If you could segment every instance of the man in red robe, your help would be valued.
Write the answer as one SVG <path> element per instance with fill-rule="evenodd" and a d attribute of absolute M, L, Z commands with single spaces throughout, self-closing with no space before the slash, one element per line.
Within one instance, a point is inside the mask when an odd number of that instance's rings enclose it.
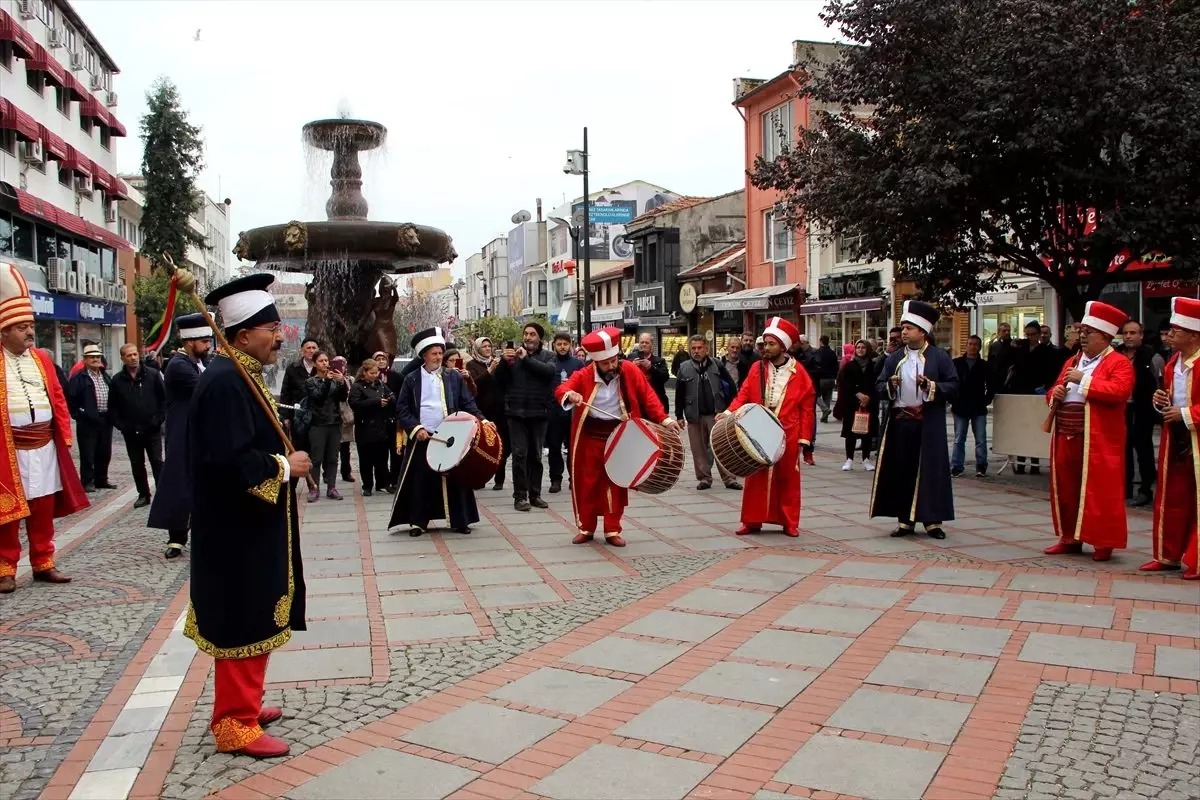
<path fill-rule="evenodd" d="M 0 459 L 0 594 L 15 591 L 15 576 L 22 549 L 19 534 L 21 520 L 25 520 L 34 580 L 52 583 L 68 583 L 71 579 L 55 568 L 54 519 L 86 508 L 89 504 L 71 457 L 72 429 L 68 406 L 52 360 L 45 352 L 34 347 L 34 314 L 27 283 L 17 267 L 9 263 L 0 263 L 0 339 L 4 355 L 0 365 L 0 388 L 5 404 L 0 416 L 0 438 L 10 459 Z"/>
<path fill-rule="evenodd" d="M 1136 380 L 1130 361 L 1111 347 L 1111 342 L 1128 318 L 1124 311 L 1096 300 L 1088 303 L 1080 327 L 1081 352 L 1067 361 L 1047 397 L 1053 413 L 1051 448 L 1051 499 L 1053 523 L 1060 541 L 1043 551 L 1048 554 L 1081 553 L 1085 542 L 1094 548 L 1093 560 L 1108 561 L 1113 550 L 1127 545 L 1127 523 L 1123 494 L 1113 488 L 1123 485 L 1125 470 L 1125 409 Z"/>
<path fill-rule="evenodd" d="M 1162 388 L 1155 392 L 1153 402 L 1163 415 L 1163 428 L 1159 457 L 1159 475 L 1154 506 L 1153 549 L 1154 559 L 1141 566 L 1141 571 L 1152 572 L 1178 569 L 1182 561 L 1185 580 L 1200 580 L 1197 527 L 1200 516 L 1200 435 L 1200 370 L 1196 367 L 1200 358 L 1200 299 L 1177 297 L 1172 299 L 1172 313 L 1167 341 L 1175 351 L 1164 369 Z"/>
<path fill-rule="evenodd" d="M 741 516 L 742 525 L 735 534 L 746 535 L 760 531 L 763 524 L 780 525 L 787 536 L 798 537 L 801 502 L 801 483 L 799 464 L 801 449 L 811 445 L 815 430 L 815 392 L 809 373 L 788 353 L 800 337 L 795 325 L 779 316 L 768 319 L 763 335 L 763 357 L 752 364 L 738 393 L 726 412 L 731 413 L 748 403 L 762 404 L 778 418 L 785 431 L 785 449 L 781 460 L 773 466 L 750 475 L 744 482 Z"/>
<path fill-rule="evenodd" d="M 593 540 L 598 522 L 602 520 L 605 541 L 613 547 L 625 547 L 621 522 L 628 499 L 628 490 L 611 483 L 604 466 L 605 446 L 608 436 L 623 419 L 646 419 L 670 426 L 676 423 L 667 414 L 642 371 L 630 362 L 619 359 L 620 329 L 605 328 L 586 335 L 581 343 L 591 363 L 590 367 L 577 370 L 556 389 L 556 400 L 566 408 L 572 408 L 570 454 L 571 493 L 578 531 L 572 543 L 583 544 Z"/>

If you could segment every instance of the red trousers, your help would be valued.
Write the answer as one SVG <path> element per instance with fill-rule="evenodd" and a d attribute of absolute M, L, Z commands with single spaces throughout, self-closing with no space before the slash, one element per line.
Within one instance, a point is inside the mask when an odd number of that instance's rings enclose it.
<path fill-rule="evenodd" d="M 597 523 L 603 519 L 603 534 L 619 534 L 622 529 L 621 520 L 628 501 L 628 490 L 614 485 L 609 479 L 604 467 L 604 454 L 606 439 L 588 435 L 585 422 L 585 429 L 578 438 L 578 445 L 571 449 L 571 491 L 579 529 L 588 533 L 597 533 Z"/>
<path fill-rule="evenodd" d="M 241 659 L 216 659 L 214 682 L 214 708 L 211 729 L 216 739 L 218 752 L 230 752 L 239 750 L 265 734 L 259 722 L 269 653 Z"/>
<path fill-rule="evenodd" d="M 1196 497 L 1197 487 L 1192 462 L 1188 460 L 1175 460 L 1166 470 L 1166 480 L 1159 480 L 1155 501 L 1155 518 L 1156 528 L 1152 542 L 1154 558 L 1165 564 L 1178 564 L 1182 562 L 1189 572 L 1197 571 L 1197 531 L 1198 527 Z"/>
<path fill-rule="evenodd" d="M 50 494 L 29 501 L 30 515 L 24 520 L 29 544 L 30 563 L 34 572 L 42 572 L 54 568 L 54 522 L 55 494 Z M 0 577 L 15 576 L 22 550 L 19 532 L 21 523 L 19 520 L 0 525 Z"/>

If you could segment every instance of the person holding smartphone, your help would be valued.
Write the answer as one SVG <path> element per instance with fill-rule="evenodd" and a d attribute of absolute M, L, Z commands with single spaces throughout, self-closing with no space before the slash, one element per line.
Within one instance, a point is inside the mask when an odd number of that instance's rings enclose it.
<path fill-rule="evenodd" d="M 305 396 L 312 414 L 312 419 L 309 436 L 313 483 L 308 496 L 308 503 L 318 502 L 320 495 L 319 488 L 320 480 L 323 474 L 327 487 L 326 496 L 334 501 L 343 499 L 336 487 L 342 423 L 339 404 L 347 399 L 348 392 L 343 374 L 330 366 L 330 355 L 319 350 L 314 357 L 314 373 L 305 383 Z"/>
<path fill-rule="evenodd" d="M 542 497 L 543 466 L 541 456 L 545 442 L 550 408 L 558 378 L 553 354 L 543 347 L 544 328 L 540 324 L 531 322 L 524 326 L 522 345 L 516 348 L 508 340 L 496 374 L 505 391 L 505 409 L 512 448 L 512 464 L 514 508 L 521 511 L 530 511 L 531 507 L 548 508 L 548 504 Z"/>

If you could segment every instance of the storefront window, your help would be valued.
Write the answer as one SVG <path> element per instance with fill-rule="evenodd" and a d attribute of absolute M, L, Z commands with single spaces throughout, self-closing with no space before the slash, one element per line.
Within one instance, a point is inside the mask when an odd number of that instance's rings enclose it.
<path fill-rule="evenodd" d="M 35 340 L 36 346 L 49 352 L 53 356 L 57 350 L 57 332 L 56 323 L 52 320 L 40 319 L 35 321 Z"/>
<path fill-rule="evenodd" d="M 60 259 L 71 260 L 73 253 L 73 248 L 71 240 L 59 235 L 57 238 L 57 254 Z"/>
<path fill-rule="evenodd" d="M 101 260 L 101 277 L 107 281 L 116 281 L 115 251 L 107 248 L 102 248 L 100 252 Z"/>
<path fill-rule="evenodd" d="M 669 370 L 673 358 L 676 352 L 681 349 L 686 352 L 688 348 L 688 335 L 680 333 L 669 333 L 663 332 L 661 339 L 661 349 L 659 353 L 667 362 Z"/>
<path fill-rule="evenodd" d="M 109 365 L 110 372 L 113 368 L 114 360 L 111 350 L 110 342 L 106 341 L 105 330 L 102 326 L 96 324 L 80 323 L 78 326 L 78 334 L 80 341 L 93 342 L 100 346 Z"/>
<path fill-rule="evenodd" d="M 822 317 L 820 336 L 825 336 L 829 338 L 829 345 L 836 353 L 840 354 L 840 349 L 843 341 L 842 332 L 842 314 L 824 314 Z M 815 346 L 819 346 L 819 341 L 812 343 Z"/>
<path fill-rule="evenodd" d="M 0 212 L 0 253 L 8 254 L 12 252 L 12 225 L 11 216 L 6 212 Z"/>
<path fill-rule="evenodd" d="M 1012 338 L 1016 340 L 1023 338 L 1024 325 L 1031 321 L 1043 322 L 1046 315 L 1043 307 L 1039 305 L 1022 306 L 985 307 L 982 317 L 982 329 L 979 333 L 984 342 L 983 354 L 986 358 L 987 345 L 994 341 L 997 335 L 998 327 L 1001 323 L 1006 323 L 1010 326 Z"/>
<path fill-rule="evenodd" d="M 34 225 L 31 221 L 18 217 L 13 217 L 13 226 L 12 249 L 15 256 L 32 262 L 35 256 L 34 233 Z"/>
<path fill-rule="evenodd" d="M 43 267 L 48 266 L 48 262 L 49 258 L 57 256 L 57 249 L 56 236 L 53 229 L 40 224 L 36 226 L 37 240 L 37 263 Z"/>
<path fill-rule="evenodd" d="M 60 338 L 60 364 L 68 372 L 79 359 L 78 331 L 76 325 L 72 323 L 59 323 L 58 327 Z"/>
<path fill-rule="evenodd" d="M 881 339 L 886 341 L 889 329 L 888 322 L 888 313 L 884 310 L 866 312 L 866 332 L 865 337 L 869 339 L 874 346 L 876 341 Z"/>

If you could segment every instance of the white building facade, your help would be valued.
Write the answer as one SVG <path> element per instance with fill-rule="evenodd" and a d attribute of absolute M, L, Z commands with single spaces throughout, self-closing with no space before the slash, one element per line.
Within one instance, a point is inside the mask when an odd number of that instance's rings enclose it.
<path fill-rule="evenodd" d="M 855 342 L 861 338 L 886 340 L 892 321 L 892 304 L 889 299 L 894 280 L 894 266 L 891 260 L 872 262 L 861 260 L 854 252 L 855 241 L 850 237 L 826 234 L 812 228 L 806 238 L 808 245 L 808 285 L 804 287 L 806 299 L 799 309 L 803 320 L 803 331 L 814 345 L 822 334 L 829 337 L 831 347 L 840 355 L 841 344 Z"/>
<path fill-rule="evenodd" d="M 483 247 L 481 252 L 482 260 L 481 271 L 475 276 L 481 283 L 480 316 L 508 316 L 513 313 L 510 309 L 509 295 L 510 275 L 508 260 L 508 238 L 502 236 L 494 239 Z"/>

